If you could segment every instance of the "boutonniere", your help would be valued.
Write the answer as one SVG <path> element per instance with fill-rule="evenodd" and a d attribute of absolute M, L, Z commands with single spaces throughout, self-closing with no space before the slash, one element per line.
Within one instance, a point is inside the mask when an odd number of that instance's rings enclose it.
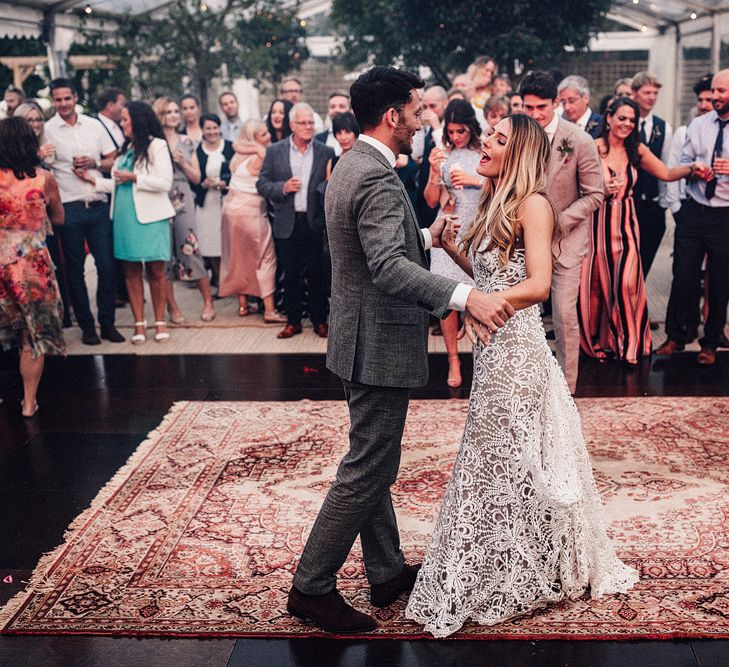
<path fill-rule="evenodd" d="M 661 135 L 661 131 L 659 127 L 658 126 L 654 124 L 651 134 L 650 142 L 660 139 Z"/>
<path fill-rule="evenodd" d="M 561 142 L 557 149 L 559 153 L 562 160 L 564 160 L 570 156 L 574 151 L 574 146 L 572 142 L 568 137 L 564 137 Z"/>
<path fill-rule="evenodd" d="M 586 126 L 585 130 L 587 133 L 591 133 L 598 125 L 598 121 L 594 120 L 590 120 Z"/>

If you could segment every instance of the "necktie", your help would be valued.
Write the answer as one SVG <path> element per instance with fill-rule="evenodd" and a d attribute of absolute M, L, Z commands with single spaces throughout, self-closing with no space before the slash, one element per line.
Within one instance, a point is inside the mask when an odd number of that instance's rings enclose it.
<path fill-rule="evenodd" d="M 723 135 L 725 126 L 729 123 L 729 120 L 724 120 L 718 119 L 719 129 L 712 154 L 712 164 L 715 157 L 721 157 L 723 146 Z M 713 179 L 707 182 L 705 196 L 709 201 L 715 194 L 717 183 L 717 178 L 716 175 Z"/>
<path fill-rule="evenodd" d="M 645 119 L 642 119 L 640 125 L 640 141 L 645 144 L 647 143 L 646 139 L 645 128 L 645 123 L 646 123 Z"/>

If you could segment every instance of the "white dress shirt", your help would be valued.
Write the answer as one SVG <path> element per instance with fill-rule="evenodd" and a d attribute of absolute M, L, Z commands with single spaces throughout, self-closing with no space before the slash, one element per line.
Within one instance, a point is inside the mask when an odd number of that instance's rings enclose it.
<path fill-rule="evenodd" d="M 550 122 L 544 129 L 548 137 L 550 144 L 553 142 L 557 129 L 559 123 L 560 117 L 556 112 Z"/>
<path fill-rule="evenodd" d="M 449 309 L 464 312 L 466 308 L 467 299 L 473 287 L 463 283 L 459 283 L 451 296 L 449 303 Z M 358 139 L 378 150 L 386 159 L 392 168 L 394 169 L 396 162 L 396 156 L 390 148 L 375 138 L 365 134 L 360 134 Z M 428 228 L 424 228 L 419 231 L 421 231 L 426 252 L 432 248 L 432 237 Z"/>
<path fill-rule="evenodd" d="M 575 124 L 579 126 L 583 130 L 585 130 L 590 118 L 592 114 L 592 111 L 590 107 L 588 107 L 584 114 L 577 120 Z"/>
<path fill-rule="evenodd" d="M 670 150 L 670 146 L 673 135 L 673 131 L 668 121 L 665 121 L 665 135 L 661 155 L 659 157 L 664 163 L 668 162 Z M 650 140 L 654 125 L 654 115 L 652 111 L 646 116 L 639 119 L 639 132 L 643 126 L 647 144 Z M 659 195 L 658 200 L 659 205 L 664 208 L 668 208 L 669 204 L 666 192 L 666 182 L 659 179 L 658 184 Z"/>
<path fill-rule="evenodd" d="M 108 132 L 112 137 L 114 142 L 117 146 L 117 150 L 121 148 L 125 141 L 125 138 L 123 132 L 118 124 L 110 118 L 101 113 L 98 114 L 98 119 L 104 126 Z"/>
<path fill-rule="evenodd" d="M 78 177 L 73 170 L 73 157 L 83 155 L 90 156 L 98 165 L 102 157 L 115 152 L 115 147 L 111 138 L 98 119 L 79 113 L 75 125 L 69 125 L 57 114 L 47 121 L 44 128 L 46 141 L 54 145 L 56 152 L 56 159 L 50 168 L 58 183 L 62 203 L 77 201 L 102 201 L 106 199 L 105 195 L 96 191 L 94 186 Z M 103 175 L 96 169 L 91 169 L 89 174 L 99 180 Z"/>
<path fill-rule="evenodd" d="M 667 207 L 673 213 L 677 213 L 686 197 L 686 179 L 681 179 L 677 181 L 666 183 L 666 199 Z M 687 126 L 684 125 L 677 128 L 673 135 L 669 151 L 667 163 L 668 168 L 679 167 L 684 143 L 686 138 Z"/>
<path fill-rule="evenodd" d="M 292 176 L 300 179 L 301 183 L 301 187 L 294 195 L 294 206 L 297 213 L 307 213 L 308 188 L 313 166 L 313 140 L 308 144 L 304 153 L 301 153 L 293 140 L 293 135 L 289 137 L 290 143 L 290 165 Z"/>

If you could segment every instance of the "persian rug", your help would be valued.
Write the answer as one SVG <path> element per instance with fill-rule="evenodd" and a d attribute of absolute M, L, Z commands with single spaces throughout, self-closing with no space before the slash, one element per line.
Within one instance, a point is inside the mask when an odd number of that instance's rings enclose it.
<path fill-rule="evenodd" d="M 9 634 L 84 634 L 271 637 L 317 636 L 319 630 L 285 614 L 285 600 L 298 557 L 347 443 L 348 418 L 344 402 L 186 402 L 176 404 L 164 420 L 68 530 L 65 543 L 42 558 L 28 587 L 0 611 L 0 629 Z M 639 570 L 642 580 L 631 592 L 594 601 L 588 597 L 560 603 L 490 629 L 468 624 L 456 638 L 541 639 L 628 639 L 729 636 L 729 398 L 587 398 L 578 402 L 598 483 L 621 558 Z M 465 400 L 413 401 L 405 433 L 401 472 L 393 490 L 406 558 L 420 561 L 446 485 L 468 408 Z M 372 609 L 358 545 L 340 573 L 339 588 L 354 605 L 375 615 L 381 626 L 369 638 L 424 638 L 421 628 L 403 618 L 404 600 L 382 610 Z"/>

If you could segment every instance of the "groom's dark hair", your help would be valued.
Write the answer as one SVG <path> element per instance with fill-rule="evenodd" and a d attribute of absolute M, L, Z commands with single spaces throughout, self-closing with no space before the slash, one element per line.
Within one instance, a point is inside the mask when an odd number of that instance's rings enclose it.
<path fill-rule="evenodd" d="M 519 93 L 523 98 L 527 95 L 533 95 L 541 99 L 546 99 L 553 100 L 557 98 L 558 92 L 557 82 L 548 72 L 540 70 L 536 70 L 527 74 L 522 80 L 519 86 Z"/>
<path fill-rule="evenodd" d="M 376 66 L 359 76 L 350 89 L 351 106 L 358 122 L 363 131 L 377 127 L 384 113 L 391 108 L 401 113 L 403 107 L 411 101 L 411 90 L 424 88 L 424 82 L 418 75 L 391 67 Z"/>

